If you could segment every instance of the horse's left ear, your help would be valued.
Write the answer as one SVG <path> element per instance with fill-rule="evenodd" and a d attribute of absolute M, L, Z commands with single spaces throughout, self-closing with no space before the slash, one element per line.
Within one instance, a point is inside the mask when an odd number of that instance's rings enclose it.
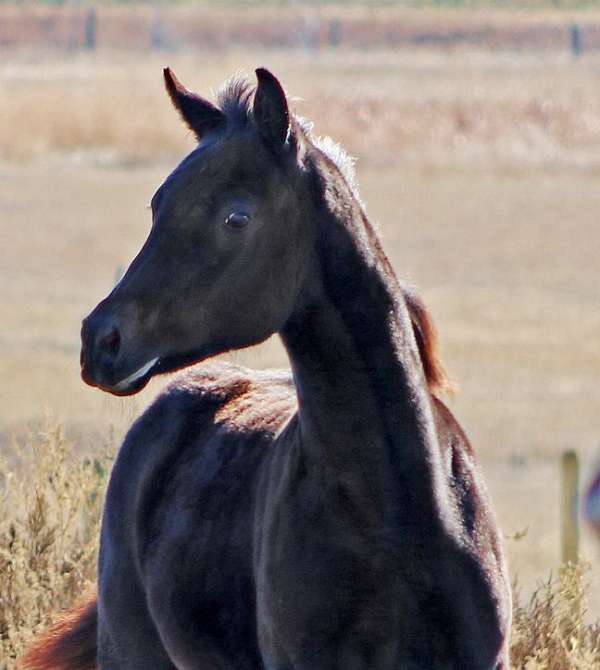
<path fill-rule="evenodd" d="M 180 114 L 187 125 L 195 134 L 199 142 L 204 135 L 211 130 L 225 123 L 225 117 L 224 113 L 208 101 L 186 89 L 179 81 L 170 68 L 165 68 L 163 72 L 166 89 L 173 104 Z"/>
<path fill-rule="evenodd" d="M 258 82 L 253 105 L 253 115 L 260 133 L 268 144 L 277 149 L 283 146 L 287 139 L 290 127 L 290 116 L 286 96 L 280 83 L 272 73 L 263 68 L 257 68 L 256 73 Z"/>

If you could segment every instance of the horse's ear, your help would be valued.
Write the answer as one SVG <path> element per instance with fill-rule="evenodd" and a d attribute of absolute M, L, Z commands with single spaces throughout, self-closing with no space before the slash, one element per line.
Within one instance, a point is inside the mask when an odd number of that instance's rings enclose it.
<path fill-rule="evenodd" d="M 173 104 L 189 127 L 200 141 L 205 134 L 225 122 L 225 117 L 224 113 L 208 101 L 189 91 L 181 84 L 169 67 L 163 70 L 166 89 Z"/>
<path fill-rule="evenodd" d="M 281 85 L 275 76 L 264 68 L 255 70 L 258 82 L 253 105 L 253 114 L 258 128 L 264 139 L 275 149 L 283 146 L 288 136 L 290 125 L 289 111 L 286 96 Z"/>

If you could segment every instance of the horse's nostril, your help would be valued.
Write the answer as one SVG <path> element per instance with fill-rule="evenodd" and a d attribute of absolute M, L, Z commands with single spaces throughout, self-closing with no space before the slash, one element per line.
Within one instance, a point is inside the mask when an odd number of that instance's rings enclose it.
<path fill-rule="evenodd" d="M 112 358 L 116 358 L 120 347 L 121 339 L 120 334 L 117 328 L 113 327 L 109 332 L 100 339 L 99 344 L 99 348 L 102 353 L 110 355 Z"/>

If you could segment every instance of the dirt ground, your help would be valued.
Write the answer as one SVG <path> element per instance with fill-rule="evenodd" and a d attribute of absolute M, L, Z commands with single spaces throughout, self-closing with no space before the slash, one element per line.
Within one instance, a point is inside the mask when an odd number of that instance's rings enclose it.
<path fill-rule="evenodd" d="M 449 145 L 444 159 L 423 130 L 424 158 L 419 160 L 419 144 L 408 139 L 405 160 L 394 154 L 397 147 L 372 133 L 366 144 L 350 121 L 343 128 L 344 143 L 360 156 L 359 183 L 371 217 L 377 221 L 396 270 L 418 285 L 437 322 L 445 363 L 461 388 L 451 405 L 474 442 L 507 537 L 526 530 L 523 539 L 506 539 L 512 568 L 527 587 L 559 565 L 559 456 L 564 449 L 575 448 L 581 456 L 584 483 L 600 460 L 600 223 L 599 152 L 595 143 L 577 143 L 577 133 L 561 144 L 561 131 L 552 136 L 553 109 L 567 109 L 578 124 L 576 105 L 569 108 L 569 86 L 584 87 L 596 70 L 594 65 L 569 75 L 565 64 L 549 66 L 564 84 L 551 94 L 551 72 L 538 62 L 524 60 L 520 70 L 510 61 L 481 59 L 479 68 L 455 55 L 447 67 L 433 55 L 407 67 L 404 109 L 415 109 L 411 123 L 417 123 L 419 89 L 431 114 L 432 98 L 441 110 L 469 99 L 471 89 L 479 87 L 478 99 L 492 110 L 482 84 L 498 81 L 506 101 L 511 99 L 507 83 L 527 101 L 527 85 L 542 102 L 547 90 L 553 150 L 541 160 L 518 159 L 521 153 L 488 151 L 490 142 L 480 136 Z M 79 320 L 103 297 L 142 243 L 150 227 L 149 203 L 152 193 L 177 160 L 161 157 L 119 160 L 84 142 L 82 150 L 59 151 L 52 142 L 41 152 L 6 150 L 0 163 L 0 372 L 0 449 L 31 420 L 47 411 L 64 423 L 70 435 L 89 451 L 108 438 L 110 427 L 119 436 L 164 382 L 155 380 L 141 397 L 119 400 L 83 386 L 78 376 Z M 356 75 L 361 92 L 391 83 L 390 56 L 357 70 L 327 60 L 314 70 L 314 85 L 290 58 L 281 64 L 306 99 L 301 111 L 334 135 L 335 126 L 322 101 L 311 106 L 310 93 L 342 97 Z M 108 61 L 79 64 L 81 80 L 70 93 L 109 91 L 102 70 L 114 77 L 117 66 Z M 286 365 L 281 347 L 274 339 L 257 349 L 233 355 L 237 360 L 255 366 Z M 583 528 L 583 554 L 594 564 L 591 575 L 597 584 L 591 610 L 600 613 L 600 551 Z M 184 137 L 170 152 L 185 150 L 185 134 L 174 115 L 170 122 L 160 107 L 160 132 Z M 21 57 L 0 69 L 0 81 L 5 88 L 15 70 L 35 72 L 40 63 L 25 63 Z M 34 85 L 19 84 L 23 105 L 39 103 Z M 114 149 L 120 135 L 117 131 L 104 142 Z M 533 155 L 545 142 L 534 140 L 529 152 Z M 102 84 L 89 83 L 87 67 Z M 47 64 L 46 72 L 59 72 L 59 65 Z M 184 70 L 192 71 L 189 59 L 181 62 Z M 56 85 L 64 87 L 68 77 L 62 76 Z M 598 100 L 597 84 L 589 97 Z M 478 152 L 462 151 L 466 143 Z M 491 98 L 502 94 L 492 86 Z M 552 107 L 560 97 L 564 107 Z M 231 66 L 231 57 L 219 69 Z"/>

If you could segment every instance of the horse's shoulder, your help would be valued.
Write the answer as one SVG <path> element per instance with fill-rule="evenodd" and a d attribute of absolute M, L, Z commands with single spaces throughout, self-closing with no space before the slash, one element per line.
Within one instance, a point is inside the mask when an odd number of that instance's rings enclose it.
<path fill-rule="evenodd" d="M 262 432 L 275 433 L 296 409 L 296 399 L 295 390 L 290 372 L 283 370 L 254 370 L 223 361 L 216 361 L 193 366 L 178 376 L 166 390 L 162 402 L 173 403 L 186 413 L 208 412 L 213 424 L 226 431 L 241 432 Z"/>
<path fill-rule="evenodd" d="M 128 437 L 132 441 L 157 435 L 163 443 L 167 440 L 172 443 L 177 441 L 176 435 L 182 432 L 200 434 L 206 429 L 217 429 L 221 432 L 264 433 L 275 434 L 296 408 L 296 395 L 290 371 L 281 370 L 254 370 L 223 361 L 212 361 L 193 366 L 176 375 L 133 426 Z"/>
<path fill-rule="evenodd" d="M 450 409 L 441 399 L 432 394 L 433 413 L 439 440 L 442 450 L 446 447 L 462 453 L 470 458 L 474 457 L 474 451 L 470 441 L 462 427 Z"/>
<path fill-rule="evenodd" d="M 433 403 L 438 439 L 442 460 L 459 517 L 463 528 L 475 549 L 482 556 L 492 548 L 499 563 L 503 560 L 498 537 L 499 533 L 486 485 L 476 460 L 473 448 L 465 432 L 449 408 L 439 399 L 434 397 Z"/>
<path fill-rule="evenodd" d="M 295 391 L 289 372 L 279 371 L 256 371 L 228 363 L 218 361 L 196 365 L 176 375 L 130 428 L 119 451 L 112 471 L 109 498 L 112 502 L 129 500 L 136 486 L 146 488 L 147 482 L 168 471 L 172 474 L 191 459 L 210 457 L 211 453 L 221 453 L 219 445 L 227 444 L 236 449 L 244 447 L 244 452 L 251 458 L 249 446 L 259 447 L 270 442 L 292 415 L 296 407 Z"/>

